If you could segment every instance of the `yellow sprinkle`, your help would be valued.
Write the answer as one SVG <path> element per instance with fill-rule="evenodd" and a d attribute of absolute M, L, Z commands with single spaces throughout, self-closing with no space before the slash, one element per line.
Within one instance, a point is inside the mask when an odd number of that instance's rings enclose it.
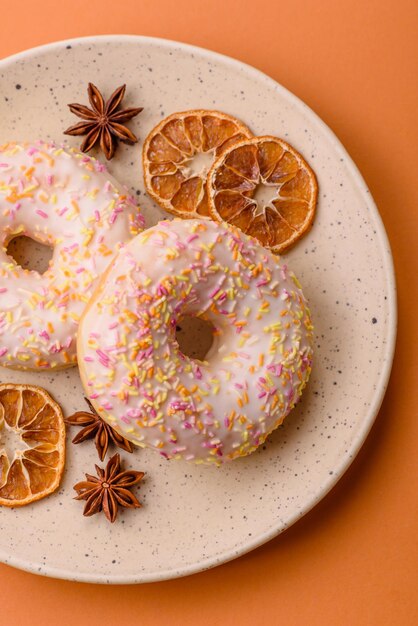
<path fill-rule="evenodd" d="M 23 361 L 28 361 L 30 359 L 30 355 L 24 354 L 18 354 L 17 356 L 18 360 Z"/>
<path fill-rule="evenodd" d="M 88 198 L 95 199 L 99 191 L 99 190 L 97 187 L 86 194 Z"/>
<path fill-rule="evenodd" d="M 300 289 L 302 288 L 301 284 L 300 283 L 296 277 L 297 276 L 291 275 L 291 277 L 295 285 Z"/>

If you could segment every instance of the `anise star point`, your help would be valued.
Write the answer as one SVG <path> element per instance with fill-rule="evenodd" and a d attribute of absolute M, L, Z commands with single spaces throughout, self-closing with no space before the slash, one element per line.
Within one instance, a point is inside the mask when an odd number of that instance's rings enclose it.
<path fill-rule="evenodd" d="M 124 123 L 130 120 L 142 111 L 143 107 L 134 107 L 118 110 L 125 95 L 126 85 L 118 86 L 106 103 L 98 88 L 92 83 L 88 84 L 88 95 L 91 108 L 81 104 L 74 103 L 68 105 L 71 112 L 83 120 L 65 130 L 64 134 L 75 136 L 87 135 L 80 146 L 81 152 L 88 152 L 99 142 L 101 149 L 109 161 L 113 157 L 119 140 L 135 144 L 138 140 L 135 135 Z"/>
<path fill-rule="evenodd" d="M 130 508 L 139 508 L 142 506 L 136 497 L 130 490 L 134 486 L 140 482 L 145 474 L 141 472 L 133 470 L 129 470 L 121 471 L 120 455 L 117 452 L 108 462 L 105 468 L 101 468 L 95 464 L 97 476 L 86 474 L 86 480 L 78 483 L 74 485 L 74 489 L 77 493 L 74 499 L 86 501 L 83 513 L 84 516 L 91 516 L 102 511 L 112 524 L 116 519 L 119 507 Z"/>
<path fill-rule="evenodd" d="M 89 400 L 84 398 L 89 407 L 91 412 L 81 411 L 75 413 L 64 420 L 67 425 L 76 426 L 83 426 L 77 435 L 73 438 L 72 443 L 77 444 L 94 437 L 96 447 L 100 460 L 103 461 L 107 453 L 110 441 L 118 447 L 128 452 L 133 453 L 133 444 L 125 438 L 101 418 Z"/>

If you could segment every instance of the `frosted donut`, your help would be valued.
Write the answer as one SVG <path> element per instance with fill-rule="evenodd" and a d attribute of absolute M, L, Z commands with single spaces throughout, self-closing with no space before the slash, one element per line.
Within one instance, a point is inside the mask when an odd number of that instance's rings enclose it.
<path fill-rule="evenodd" d="M 104 419 L 137 445 L 154 448 L 167 458 L 182 458 L 200 463 L 220 463 L 252 452 L 283 420 L 298 400 L 310 374 L 312 351 L 312 327 L 309 310 L 297 280 L 285 265 L 279 265 L 278 258 L 234 227 L 209 221 L 176 219 L 162 222 L 137 236 L 122 249 L 98 284 L 97 289 L 83 315 L 78 336 L 79 367 L 85 389 L 94 406 Z M 186 315 L 200 316 L 210 321 L 215 328 L 214 341 L 204 362 L 190 359 L 180 352 L 175 333 L 177 320 Z"/>
<path fill-rule="evenodd" d="M 99 275 L 104 271 L 122 242 L 126 242 L 141 230 L 142 219 L 132 198 L 108 173 L 99 161 L 71 149 L 64 149 L 53 144 L 39 142 L 35 144 L 9 143 L 0 147 L 0 365 L 21 369 L 34 369 L 63 368 L 76 364 L 76 334 L 79 320 Z M 22 234 L 53 248 L 53 255 L 47 271 L 41 275 L 37 272 L 23 269 L 6 253 L 9 241 Z"/>

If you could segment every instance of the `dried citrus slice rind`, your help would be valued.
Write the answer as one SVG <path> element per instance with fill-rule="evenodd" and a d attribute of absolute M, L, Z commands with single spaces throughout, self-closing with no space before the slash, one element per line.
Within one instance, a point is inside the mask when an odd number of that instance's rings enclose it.
<path fill-rule="evenodd" d="M 143 149 L 143 163 L 144 179 L 148 194 L 163 208 L 169 212 L 184 218 L 196 218 L 209 217 L 206 184 L 207 174 L 213 162 L 225 148 L 240 140 L 253 136 L 248 128 L 237 119 L 222 112 L 207 110 L 191 110 L 172 114 L 160 122 L 149 134 L 145 141 Z"/>
<path fill-rule="evenodd" d="M 276 253 L 281 253 L 292 245 L 307 232 L 313 221 L 317 202 L 318 186 L 314 172 L 301 155 L 291 146 L 281 139 L 271 136 L 263 136 L 243 140 L 227 148 L 214 163 L 208 175 L 207 186 L 210 215 L 217 221 L 225 221 L 238 227 L 247 234 L 258 239 L 262 245 Z"/>
<path fill-rule="evenodd" d="M 0 384 L 0 505 L 11 507 L 23 506 L 50 494 L 58 488 L 63 470 L 65 458 L 65 426 L 61 409 L 45 390 L 37 386 L 21 384 Z"/>

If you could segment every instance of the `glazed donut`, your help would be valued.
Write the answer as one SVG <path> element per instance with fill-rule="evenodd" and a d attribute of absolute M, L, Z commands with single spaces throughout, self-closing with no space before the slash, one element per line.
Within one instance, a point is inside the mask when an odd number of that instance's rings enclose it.
<path fill-rule="evenodd" d="M 108 265 L 119 246 L 141 230 L 142 219 L 132 198 L 108 173 L 100 162 L 72 149 L 64 149 L 53 144 L 38 142 L 34 144 L 7 143 L 0 148 L 0 365 L 20 369 L 64 368 L 76 364 L 76 332 L 81 314 L 92 293 L 97 278 Z M 24 235 L 53 248 L 53 255 L 47 271 L 43 274 L 22 268 L 7 253 L 7 245 L 13 238 Z"/>
<path fill-rule="evenodd" d="M 77 343 L 80 373 L 88 396 L 101 416 L 135 444 L 156 449 L 166 458 L 182 458 L 200 463 L 220 463 L 252 452 L 283 420 L 298 400 L 310 374 L 312 351 L 312 326 L 309 312 L 298 281 L 285 265 L 279 265 L 278 258 L 236 228 L 211 221 L 176 219 L 162 222 L 137 236 L 121 250 L 99 282 L 98 286 L 82 317 Z M 185 315 L 200 316 L 214 325 L 214 341 L 204 362 L 191 359 L 181 353 L 176 339 L 176 324 Z"/>

